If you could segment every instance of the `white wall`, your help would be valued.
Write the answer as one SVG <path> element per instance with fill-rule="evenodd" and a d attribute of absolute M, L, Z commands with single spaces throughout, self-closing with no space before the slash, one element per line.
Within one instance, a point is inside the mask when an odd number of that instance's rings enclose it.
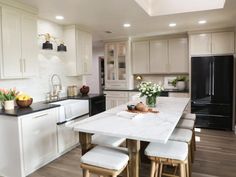
<path fill-rule="evenodd" d="M 66 87 L 69 85 L 76 85 L 81 87 L 82 83 L 82 78 L 76 77 L 65 77 L 65 67 L 64 63 L 66 63 L 66 59 L 63 54 L 56 51 L 57 44 L 53 45 L 54 49 L 53 51 L 43 50 L 41 49 L 44 39 L 40 37 L 39 42 L 39 47 L 38 62 L 38 68 L 34 68 L 38 71 L 38 76 L 31 79 L 11 80 L 0 80 L 0 88 L 10 88 L 15 87 L 19 90 L 27 93 L 33 97 L 34 102 L 41 101 L 45 100 L 45 93 L 50 92 L 50 78 L 53 73 L 60 75 L 65 92 L 63 93 L 64 97 L 66 93 Z M 63 27 L 54 23 L 48 21 L 42 20 L 38 20 L 38 34 L 50 33 L 52 35 L 61 39 L 63 39 Z"/>
<path fill-rule="evenodd" d="M 90 88 L 90 93 L 100 93 L 100 83 L 99 78 L 100 80 L 99 75 L 99 57 L 104 56 L 104 49 L 103 45 L 102 47 L 98 46 L 100 47 L 93 47 L 93 54 L 92 71 L 92 75 L 86 76 L 86 86 L 87 84 Z"/>

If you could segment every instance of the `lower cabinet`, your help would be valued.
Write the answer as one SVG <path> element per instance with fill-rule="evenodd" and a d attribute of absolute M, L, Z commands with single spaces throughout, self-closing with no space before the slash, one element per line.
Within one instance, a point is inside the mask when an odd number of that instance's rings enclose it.
<path fill-rule="evenodd" d="M 22 142 L 23 158 L 25 175 L 29 174 L 43 165 L 47 163 L 57 156 L 57 128 L 56 124 L 58 113 L 57 109 L 50 109 L 52 110 L 42 111 L 24 116 L 21 117 Z"/>
<path fill-rule="evenodd" d="M 86 115 L 81 117 L 66 123 L 59 125 L 57 125 L 57 130 L 58 134 L 57 139 L 58 137 L 58 151 L 60 154 L 69 150 L 75 146 L 79 143 L 79 134 L 73 130 L 74 125 L 85 119 L 89 117 L 90 116 Z"/>

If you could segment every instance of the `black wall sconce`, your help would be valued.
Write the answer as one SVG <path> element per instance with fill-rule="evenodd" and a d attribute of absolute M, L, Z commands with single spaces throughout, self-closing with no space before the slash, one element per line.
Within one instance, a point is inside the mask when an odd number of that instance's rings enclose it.
<path fill-rule="evenodd" d="M 67 47 L 64 44 L 64 42 L 52 36 L 48 33 L 44 34 L 39 34 L 39 37 L 43 36 L 44 37 L 46 41 L 42 44 L 42 49 L 45 50 L 53 50 L 53 44 L 51 42 L 59 43 L 61 44 L 57 46 L 57 51 L 60 52 L 65 52 L 67 51 Z M 61 42 L 58 42 L 59 41 Z"/>
<path fill-rule="evenodd" d="M 61 40 L 60 45 L 57 46 L 57 51 L 60 52 L 66 52 L 67 51 L 67 47 L 65 46 L 63 40 L 62 42 Z"/>

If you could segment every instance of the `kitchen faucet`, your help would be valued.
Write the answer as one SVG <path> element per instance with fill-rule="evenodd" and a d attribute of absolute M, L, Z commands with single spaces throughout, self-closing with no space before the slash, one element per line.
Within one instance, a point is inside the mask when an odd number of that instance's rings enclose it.
<path fill-rule="evenodd" d="M 62 89 L 61 79 L 59 75 L 55 74 L 53 74 L 51 78 L 52 91 L 50 92 L 49 99 L 52 100 L 57 100 L 59 99 L 59 95 Z M 55 80 L 55 79 L 59 81 L 57 83 Z"/>

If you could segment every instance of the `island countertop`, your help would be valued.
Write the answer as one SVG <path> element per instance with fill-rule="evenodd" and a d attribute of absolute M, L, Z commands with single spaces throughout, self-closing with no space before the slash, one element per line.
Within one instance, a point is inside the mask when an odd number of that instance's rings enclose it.
<path fill-rule="evenodd" d="M 189 98 L 160 97 L 159 97 L 157 101 L 157 107 L 156 107 L 159 112 L 158 114 L 145 114 L 140 118 L 135 119 L 125 118 L 117 115 L 118 112 L 122 111 L 127 109 L 126 104 L 111 109 L 97 115 L 91 117 L 83 121 L 79 124 L 74 127 L 75 131 L 83 132 L 86 133 L 106 135 L 130 139 L 142 141 L 155 142 L 166 143 L 172 133 L 183 113 L 183 112 L 190 100 Z M 141 99 L 134 101 L 128 103 L 131 104 L 135 104 L 140 101 L 145 101 Z"/>

